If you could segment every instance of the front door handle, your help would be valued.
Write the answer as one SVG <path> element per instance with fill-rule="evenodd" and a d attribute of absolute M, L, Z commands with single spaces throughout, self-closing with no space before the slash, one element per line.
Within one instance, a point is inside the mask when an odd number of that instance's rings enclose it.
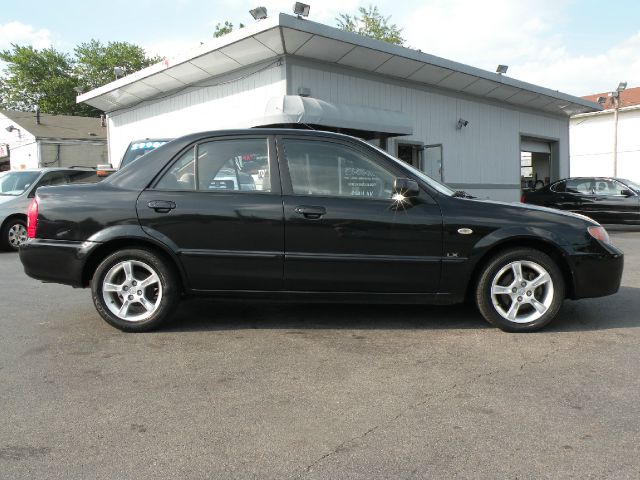
<path fill-rule="evenodd" d="M 167 213 L 171 210 L 176 208 L 176 204 L 172 201 L 158 200 L 154 200 L 149 202 L 148 203 L 148 207 L 154 210 L 158 213 Z"/>
<path fill-rule="evenodd" d="M 302 205 L 304 206 L 299 206 L 295 207 L 294 211 L 298 214 L 303 216 L 308 219 L 312 219 L 313 220 L 321 218 L 322 216 L 326 214 L 326 208 L 321 206 L 306 206 Z"/>

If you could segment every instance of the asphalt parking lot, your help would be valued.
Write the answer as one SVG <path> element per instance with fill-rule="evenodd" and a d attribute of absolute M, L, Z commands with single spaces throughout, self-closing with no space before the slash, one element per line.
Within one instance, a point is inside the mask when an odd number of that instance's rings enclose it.
<path fill-rule="evenodd" d="M 557 320 L 542 333 L 508 334 L 487 326 L 473 307 L 338 306 L 221 304 L 210 300 L 185 301 L 172 323 L 158 333 L 124 334 L 103 323 L 92 306 L 89 291 L 39 283 L 24 276 L 16 253 L 0 253 L 0 478 L 93 479 L 196 478 L 639 478 L 640 470 L 640 231 L 613 231 L 612 240 L 626 252 L 626 262 L 622 288 L 616 296 L 565 303 Z"/>

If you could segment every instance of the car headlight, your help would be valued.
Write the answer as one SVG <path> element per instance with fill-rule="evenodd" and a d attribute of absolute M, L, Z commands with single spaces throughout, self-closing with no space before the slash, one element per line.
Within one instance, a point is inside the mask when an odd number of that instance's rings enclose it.
<path fill-rule="evenodd" d="M 611 244 L 609 235 L 605 228 L 601 226 L 589 226 L 587 229 L 590 236 L 604 243 Z"/>

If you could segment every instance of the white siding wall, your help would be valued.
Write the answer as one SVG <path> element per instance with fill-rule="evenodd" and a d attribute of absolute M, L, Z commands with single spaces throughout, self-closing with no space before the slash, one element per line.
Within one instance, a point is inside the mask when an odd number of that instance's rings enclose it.
<path fill-rule="evenodd" d="M 571 134 L 571 156 L 570 167 L 572 176 L 613 176 L 614 113 L 572 117 L 570 130 Z M 617 176 L 640 182 L 640 110 L 630 110 L 619 112 L 618 134 L 618 167 Z"/>
<path fill-rule="evenodd" d="M 38 156 L 36 140 L 34 136 L 20 127 L 10 119 L 4 115 L 0 114 L 0 143 L 5 143 L 9 145 L 10 153 L 10 163 L 11 169 L 34 168 L 38 167 Z M 20 130 L 15 130 L 11 132 L 5 131 L 8 126 L 18 127 Z"/>
<path fill-rule="evenodd" d="M 164 98 L 145 102 L 130 109 L 113 112 L 108 115 L 109 139 L 109 157 L 112 165 L 118 166 L 125 150 L 132 140 L 156 137 L 165 137 L 172 138 L 191 133 L 210 130 L 247 127 L 247 119 L 263 116 L 267 99 L 286 93 L 285 73 L 283 64 L 269 64 L 251 67 L 227 75 L 211 79 L 197 86 L 191 87 Z"/>
<path fill-rule="evenodd" d="M 445 182 L 462 187 L 478 196 L 501 200 L 518 201 L 520 192 L 520 135 L 559 140 L 559 173 L 561 177 L 568 175 L 569 144 L 568 139 L 569 132 L 568 119 L 509 107 L 505 105 L 490 103 L 398 81 L 362 74 L 354 70 L 322 65 L 315 66 L 304 60 L 288 59 L 291 75 L 288 87 L 289 93 L 297 92 L 298 87 L 309 87 L 313 97 L 332 102 L 402 111 L 414 119 L 414 135 L 398 137 L 398 141 L 414 140 L 430 144 L 443 144 L 443 173 Z M 457 120 L 461 117 L 469 121 L 469 125 L 461 130 L 456 129 Z M 489 184 L 491 188 L 472 188 L 480 183 Z M 388 149 L 394 154 L 393 145 Z"/>

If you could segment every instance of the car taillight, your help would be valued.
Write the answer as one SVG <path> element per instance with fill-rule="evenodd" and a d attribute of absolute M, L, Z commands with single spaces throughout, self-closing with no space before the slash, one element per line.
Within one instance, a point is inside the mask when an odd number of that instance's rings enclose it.
<path fill-rule="evenodd" d="M 521 194 L 520 201 L 521 203 L 525 203 L 525 195 L 523 194 Z"/>
<path fill-rule="evenodd" d="M 27 234 L 28 238 L 35 238 L 36 234 L 38 214 L 38 202 L 36 198 L 34 198 L 29 206 L 28 211 L 28 219 Z"/>
<path fill-rule="evenodd" d="M 605 243 L 610 243 L 610 238 L 605 228 L 601 226 L 591 226 L 587 229 L 590 236 Z"/>

